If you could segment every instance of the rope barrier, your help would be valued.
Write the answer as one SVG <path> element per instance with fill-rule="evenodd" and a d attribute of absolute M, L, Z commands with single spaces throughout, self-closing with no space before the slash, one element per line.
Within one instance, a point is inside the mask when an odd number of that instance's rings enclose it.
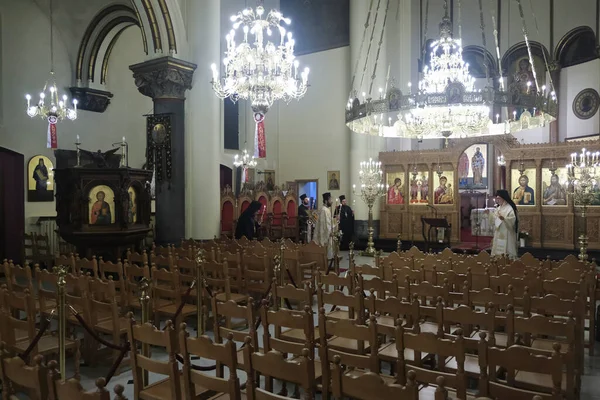
<path fill-rule="evenodd" d="M 105 378 L 106 382 L 107 385 L 115 374 L 119 366 L 123 360 L 125 356 L 125 355 L 130 349 L 130 343 L 126 342 L 125 348 L 120 352 L 119 356 L 115 361 L 111 367 Z"/>
<path fill-rule="evenodd" d="M 107 341 L 99 336 L 87 323 L 81 316 L 76 309 L 69 305 L 69 308 L 71 312 L 75 317 L 81 325 L 96 341 L 105 346 L 113 350 L 123 351 L 125 349 L 129 349 L 129 343 L 123 346 L 119 346 L 113 343 Z M 119 321 L 114 321 L 115 324 Z"/>
<path fill-rule="evenodd" d="M 36 346 L 43 335 L 50 325 L 50 319 L 45 317 L 42 322 L 40 329 L 32 341 L 23 353 L 18 356 L 24 361 L 27 362 L 30 354 Z M 51 313 L 50 318 L 54 315 L 55 310 L 52 310 Z"/>

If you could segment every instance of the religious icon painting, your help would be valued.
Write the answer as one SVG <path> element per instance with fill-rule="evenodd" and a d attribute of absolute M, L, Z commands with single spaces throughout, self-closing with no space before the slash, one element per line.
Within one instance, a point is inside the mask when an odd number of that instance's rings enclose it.
<path fill-rule="evenodd" d="M 89 193 L 89 225 L 109 225 L 115 223 L 115 208 L 114 193 L 112 189 L 105 185 L 99 185 L 92 188 Z"/>
<path fill-rule="evenodd" d="M 434 173 L 434 185 L 433 200 L 433 204 L 438 205 L 450 205 L 454 204 L 454 171 L 445 171 L 440 175 Z"/>
<path fill-rule="evenodd" d="M 27 174 L 28 202 L 49 202 L 54 201 L 53 163 L 48 157 L 41 155 L 36 155 L 29 160 L 28 165 Z"/>
<path fill-rule="evenodd" d="M 531 206 L 535 205 L 536 172 L 536 168 L 529 168 L 524 170 L 522 176 L 517 169 L 512 169 L 511 174 L 511 187 L 512 189 L 511 196 L 516 205 L 525 206 Z"/>
<path fill-rule="evenodd" d="M 329 190 L 340 190 L 340 171 L 328 171 L 327 173 L 328 189 Z"/>
<path fill-rule="evenodd" d="M 552 170 L 548 168 L 542 168 L 542 195 L 541 200 L 543 206 L 563 206 L 567 205 L 567 194 L 568 184 L 567 169 L 563 167 Z"/>
<path fill-rule="evenodd" d="M 404 172 L 399 171 L 395 172 L 387 172 L 386 177 L 387 190 L 386 203 L 389 205 L 401 205 L 405 204 L 404 196 L 405 194 L 405 176 Z"/>
<path fill-rule="evenodd" d="M 416 176 L 413 177 L 412 172 L 409 176 L 409 204 L 414 205 L 427 205 L 429 202 L 429 171 L 419 171 Z"/>
<path fill-rule="evenodd" d="M 137 192 L 131 185 L 128 189 L 128 197 L 127 220 L 129 224 L 133 224 L 137 223 L 138 219 L 137 214 Z"/>
<path fill-rule="evenodd" d="M 264 170 L 263 175 L 264 173 L 264 180 L 267 190 L 272 191 L 275 189 L 275 181 L 276 183 L 275 176 L 275 171 L 273 170 Z"/>
<path fill-rule="evenodd" d="M 488 148 L 487 144 L 474 144 L 467 148 L 460 156 L 458 162 L 458 181 L 459 189 L 487 189 L 488 185 L 487 162 L 488 164 Z"/>

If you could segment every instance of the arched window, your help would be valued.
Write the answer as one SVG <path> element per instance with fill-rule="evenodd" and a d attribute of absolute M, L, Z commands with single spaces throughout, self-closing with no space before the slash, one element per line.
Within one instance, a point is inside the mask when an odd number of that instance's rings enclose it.
<path fill-rule="evenodd" d="M 580 26 L 569 31 L 559 42 L 555 51 L 555 58 L 563 68 L 587 62 L 599 57 L 597 47 L 596 37 L 594 31 L 589 26 Z"/>

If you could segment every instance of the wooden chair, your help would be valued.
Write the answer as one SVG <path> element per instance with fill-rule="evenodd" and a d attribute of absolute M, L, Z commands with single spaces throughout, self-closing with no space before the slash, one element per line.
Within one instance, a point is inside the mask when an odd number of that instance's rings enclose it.
<path fill-rule="evenodd" d="M 197 305 L 187 303 L 184 295 L 181 290 L 180 279 L 180 273 L 176 270 L 170 271 L 163 269 L 159 270 L 153 267 L 151 272 L 153 283 L 152 288 L 152 311 L 154 315 L 155 325 L 159 326 L 160 317 L 164 316 L 169 319 L 176 318 L 176 324 L 179 324 L 187 318 L 197 315 Z M 170 282 L 169 287 L 159 285 L 159 281 Z M 180 314 L 176 315 L 178 308 L 183 304 Z"/>
<path fill-rule="evenodd" d="M 36 266 L 35 271 L 36 286 L 38 297 L 40 315 L 49 316 L 56 307 L 57 305 L 57 276 L 45 269 L 43 270 Z"/>
<path fill-rule="evenodd" d="M 75 378 L 66 379 L 63 383 L 60 377 L 60 373 L 57 368 L 58 364 L 56 360 L 51 360 L 48 364 L 49 374 L 48 372 L 49 395 L 48 400 L 110 400 L 110 394 L 106 389 L 106 380 L 103 378 L 98 378 L 95 382 L 96 390 L 86 392 L 81 385 L 80 380 Z"/>
<path fill-rule="evenodd" d="M 22 255 L 23 265 L 32 265 L 36 263 L 35 256 L 35 243 L 34 234 L 32 233 L 29 234 L 25 233 L 23 239 Z"/>
<path fill-rule="evenodd" d="M 278 286 L 274 277 L 271 290 L 273 302 L 273 309 L 277 310 L 283 302 L 289 301 L 292 306 L 296 306 L 295 312 L 302 314 L 307 306 L 312 309 L 314 292 L 309 282 L 305 283 L 304 288 L 296 288 L 290 284 L 283 286 Z M 304 329 L 284 328 L 279 332 L 275 331 L 283 340 L 294 341 L 300 343 L 304 343 L 307 339 Z M 313 341 L 318 339 L 319 334 L 318 329 L 314 329 L 314 323 L 311 337 Z"/>
<path fill-rule="evenodd" d="M 151 261 L 152 268 L 153 267 L 162 268 L 170 270 L 174 270 L 174 260 L 172 256 L 173 255 L 164 255 L 160 254 L 162 255 L 153 255 Z"/>
<path fill-rule="evenodd" d="M 2 376 L 3 390 L 3 399 L 7 400 L 17 398 L 16 393 L 26 393 L 30 398 L 42 400 L 48 399 L 48 376 L 47 369 L 43 364 L 43 358 L 40 354 L 34 357 L 32 366 L 28 366 L 20 357 L 11 357 L 6 351 L 3 344 L 0 344 L 0 368 Z"/>
<path fill-rule="evenodd" d="M 406 332 L 400 323 L 396 328 L 396 345 L 399 356 L 397 362 L 397 376 L 400 384 L 405 384 L 403 380 L 409 368 L 414 370 L 416 374 L 416 382 L 432 385 L 436 384 L 439 376 L 443 376 L 445 380 L 453 389 L 456 398 L 466 399 L 466 392 L 467 382 L 464 369 L 465 349 L 461 329 L 457 330 L 455 340 L 439 338 L 436 334 L 425 332 Z M 445 370 L 445 361 L 449 358 L 455 358 L 457 367 L 455 373 L 450 373 Z M 435 364 L 433 369 L 424 367 L 422 354 L 433 355 L 431 359 Z M 414 351 L 414 360 L 405 360 L 404 356 L 406 348 Z M 424 391 L 431 390 L 429 385 Z"/>
<path fill-rule="evenodd" d="M 73 253 L 71 253 L 67 255 L 60 255 L 54 258 L 54 266 L 63 266 L 69 268 L 70 271 L 73 272 L 76 270 L 75 263 L 75 257 Z"/>
<path fill-rule="evenodd" d="M 79 275 L 90 275 L 94 278 L 99 278 L 98 271 L 98 264 L 95 256 L 88 260 L 87 258 L 81 258 L 77 255 L 75 259 L 75 273 Z"/>
<path fill-rule="evenodd" d="M 332 377 L 332 394 L 337 400 L 346 397 L 358 400 L 419 400 L 419 394 L 418 387 L 415 381 L 416 374 L 412 370 L 408 372 L 406 380 L 406 385 L 404 386 L 384 380 L 379 374 L 371 372 L 367 372 L 358 375 L 348 374 L 342 369 L 340 356 L 335 356 L 333 360 Z M 436 396 L 435 400 L 439 400 Z"/>
<path fill-rule="evenodd" d="M 35 248 L 34 248 L 35 262 L 50 268 L 55 256 L 50 246 L 49 239 L 47 234 L 40 234 L 34 233 Z"/>
<path fill-rule="evenodd" d="M 270 268 L 269 259 L 265 252 L 263 255 L 244 254 L 243 261 L 243 276 L 245 281 L 244 283 L 246 292 L 250 295 L 257 296 L 263 296 L 269 288 L 271 284 L 272 274 L 273 268 Z"/>
<path fill-rule="evenodd" d="M 101 256 L 98 263 L 99 273 L 99 278 L 105 280 L 110 278 L 114 280 L 117 297 L 117 303 L 122 307 L 126 307 L 127 304 L 126 299 L 126 283 L 124 273 L 123 264 L 120 262 L 114 263 L 109 261 L 107 262 L 103 261 Z"/>
<path fill-rule="evenodd" d="M 218 301 L 223 302 L 232 300 L 237 303 L 245 303 L 248 299 L 248 295 L 240 293 L 233 293 L 231 289 L 229 274 L 229 268 L 226 261 L 221 263 L 215 262 L 205 262 L 202 266 L 204 273 L 206 284 L 211 288 L 212 294 L 216 299 Z"/>
<path fill-rule="evenodd" d="M 140 283 L 143 278 L 150 282 L 150 270 L 147 263 L 140 266 L 124 262 L 124 268 L 125 277 L 126 301 L 127 307 L 134 309 L 141 309 L 140 299 L 139 301 L 140 293 Z"/>
<path fill-rule="evenodd" d="M 268 378 L 272 378 L 294 383 L 300 386 L 304 391 L 304 399 L 311 400 L 315 398 L 315 380 L 312 371 L 312 360 L 310 359 L 308 349 L 304 350 L 302 355 L 292 360 L 287 360 L 280 352 L 272 351 L 265 353 L 255 352 L 250 338 L 247 338 L 243 349 L 244 367 L 248 377 L 246 389 L 248 400 L 265 400 L 270 399 L 277 400 L 281 400 L 282 396 L 275 394 L 264 389 L 260 388 L 260 382 L 256 377 L 263 375 Z"/>
<path fill-rule="evenodd" d="M 14 265 L 11 260 L 7 264 L 7 284 L 9 291 L 15 295 L 19 295 L 25 292 L 25 290 L 28 290 L 30 294 L 35 294 L 32 276 L 31 269 L 29 266 L 20 267 L 19 265 Z"/>
<path fill-rule="evenodd" d="M 191 338 L 186 330 L 185 322 L 180 328 L 179 343 L 183 359 L 183 380 L 184 384 L 182 393 L 185 399 L 192 399 L 199 398 L 204 392 L 210 390 L 218 393 L 211 398 L 220 397 L 226 394 L 230 400 L 241 400 L 240 383 L 237 374 L 237 357 L 235 344 L 228 334 L 228 341 L 223 344 L 214 343 L 208 336 L 201 336 L 197 338 Z M 224 379 L 222 375 L 216 377 L 194 370 L 191 361 L 191 357 L 196 357 L 199 359 L 207 359 L 228 367 L 228 378 Z M 198 393 L 196 388 L 202 388 L 203 392 Z"/>
<path fill-rule="evenodd" d="M 130 321 L 128 325 L 128 339 L 131 345 L 130 358 L 132 369 L 134 388 L 134 398 L 142 400 L 160 400 L 181 399 L 183 381 L 177 364 L 176 355 L 178 347 L 177 333 L 174 329 L 171 321 L 167 321 L 164 331 L 159 330 L 149 323 L 136 325 L 133 314 L 129 312 L 128 317 Z M 151 358 L 149 346 L 161 347 L 165 349 L 168 356 L 168 361 L 158 361 Z M 149 385 L 144 378 L 146 371 L 167 377 Z M 144 348 L 148 352 L 144 355 Z"/>
<path fill-rule="evenodd" d="M 105 281 L 95 280 L 90 283 L 89 312 L 88 322 L 91 328 L 95 330 L 100 335 L 107 335 L 111 337 L 111 342 L 117 345 L 124 343 L 121 339 L 127 335 L 127 326 L 129 322 L 128 317 L 121 317 L 119 308 L 117 302 L 115 283 L 111 278 Z M 112 361 L 116 362 L 120 355 L 119 350 L 112 350 Z M 95 353 L 98 349 L 97 345 L 93 349 Z"/>
<path fill-rule="evenodd" d="M 557 400 L 563 398 L 562 391 L 562 361 L 560 355 L 560 345 L 556 344 L 554 351 L 551 356 L 533 354 L 529 348 L 516 345 L 503 349 L 488 346 L 485 339 L 486 335 L 482 331 L 480 338 L 479 358 L 482 371 L 479 382 L 480 396 L 484 396 L 496 398 L 512 398 L 528 399 L 536 395 L 543 398 Z M 550 375 L 551 384 L 550 393 L 537 390 L 540 386 L 534 385 L 535 389 L 531 391 L 531 385 L 525 385 L 516 378 L 522 378 L 530 373 Z M 502 367 L 506 372 L 506 379 L 500 380 L 497 375 L 497 367 Z M 513 390 L 514 387 L 524 389 L 520 393 Z M 506 397 L 510 394 L 517 397 Z M 541 390 L 548 389 L 544 386 Z"/>
<path fill-rule="evenodd" d="M 148 255 L 144 249 L 142 252 L 143 253 L 133 252 L 130 250 L 132 249 L 128 249 L 126 255 L 126 259 L 124 260 L 124 264 L 133 264 L 138 266 L 141 267 L 148 264 L 149 262 Z"/>
<path fill-rule="evenodd" d="M 245 342 L 246 337 L 250 337 L 255 348 L 259 348 L 257 331 L 255 327 L 256 315 L 253 298 L 249 298 L 246 305 L 239 305 L 233 301 L 219 302 L 213 297 L 212 300 L 212 308 L 214 320 L 214 335 L 216 343 L 222 344 L 224 336 L 229 338 L 231 333 L 231 340 L 241 343 Z M 234 328 L 232 321 L 234 318 L 242 321 L 242 325 L 244 325 L 248 328 L 242 330 Z M 239 349 L 237 355 L 238 367 L 244 368 L 242 349 Z M 217 361 L 217 373 L 222 375 L 222 371 L 223 367 Z"/>

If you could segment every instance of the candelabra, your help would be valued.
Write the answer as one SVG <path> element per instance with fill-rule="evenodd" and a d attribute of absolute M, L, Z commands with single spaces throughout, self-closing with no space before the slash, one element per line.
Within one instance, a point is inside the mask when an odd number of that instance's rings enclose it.
<path fill-rule="evenodd" d="M 373 215 L 372 208 L 378 198 L 386 195 L 386 185 L 382 184 L 383 178 L 383 173 L 381 169 L 381 162 L 377 162 L 371 159 L 367 162 L 361 162 L 360 165 L 359 178 L 361 182 L 360 193 L 357 193 L 356 189 L 356 185 L 353 185 L 353 194 L 360 194 L 361 199 L 368 205 L 368 239 L 367 248 L 360 255 L 373 257 L 376 253 L 373 240 Z"/>
<path fill-rule="evenodd" d="M 257 165 L 257 162 L 254 156 L 250 156 L 250 155 L 246 149 L 244 149 L 241 158 L 240 156 L 236 154 L 234 158 L 234 162 L 233 163 L 235 167 L 243 167 L 244 169 L 253 168 Z"/>
<path fill-rule="evenodd" d="M 579 242 L 580 252 L 578 258 L 583 261 L 588 260 L 587 249 L 588 242 L 587 229 L 587 207 L 591 204 L 595 197 L 595 190 L 597 186 L 597 169 L 600 159 L 600 152 L 591 152 L 583 148 L 580 154 L 575 153 L 571 154 L 571 163 L 566 165 L 568 177 L 568 194 L 573 198 L 575 206 L 581 206 L 581 213 L 582 223 L 581 232 L 578 238 Z"/>

